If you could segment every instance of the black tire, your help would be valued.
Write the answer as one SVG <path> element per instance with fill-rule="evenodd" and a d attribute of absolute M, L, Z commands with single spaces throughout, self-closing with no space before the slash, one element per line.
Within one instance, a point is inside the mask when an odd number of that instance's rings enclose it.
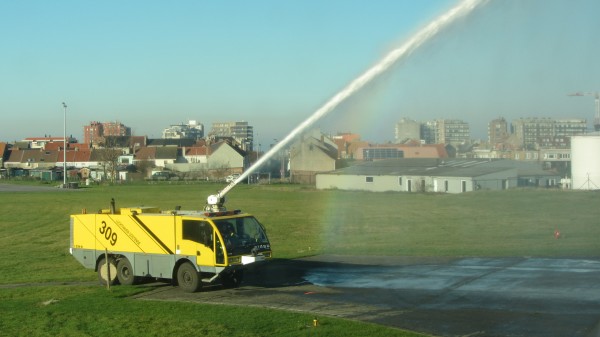
<path fill-rule="evenodd" d="M 200 275 L 191 263 L 184 263 L 178 268 L 177 275 L 177 281 L 180 288 L 186 292 L 192 293 L 200 290 L 202 286 Z"/>
<path fill-rule="evenodd" d="M 220 275 L 221 281 L 223 286 L 227 288 L 235 288 L 239 287 L 242 282 L 243 278 L 243 270 L 233 270 L 231 271 L 225 272 Z"/>
<path fill-rule="evenodd" d="M 110 286 L 119 284 L 119 281 L 117 277 L 117 264 L 115 259 L 111 256 L 109 256 L 108 261 L 108 269 L 105 257 L 104 256 L 99 259 L 97 271 L 99 282 L 103 285 L 107 285 L 108 271 L 110 271 Z"/>
<path fill-rule="evenodd" d="M 127 258 L 123 257 L 118 261 L 117 266 L 117 276 L 118 280 L 121 285 L 132 285 L 137 283 L 137 277 L 134 276 L 134 272 L 131 264 Z"/>

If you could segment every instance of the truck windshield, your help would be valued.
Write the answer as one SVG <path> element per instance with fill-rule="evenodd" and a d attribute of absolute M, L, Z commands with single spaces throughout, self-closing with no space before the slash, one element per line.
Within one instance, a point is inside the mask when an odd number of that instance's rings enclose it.
<path fill-rule="evenodd" d="M 248 216 L 246 217 L 218 220 L 214 221 L 224 240 L 228 255 L 239 255 L 253 253 L 257 253 L 264 250 L 270 250 L 268 239 L 261 224 L 253 217 Z"/>

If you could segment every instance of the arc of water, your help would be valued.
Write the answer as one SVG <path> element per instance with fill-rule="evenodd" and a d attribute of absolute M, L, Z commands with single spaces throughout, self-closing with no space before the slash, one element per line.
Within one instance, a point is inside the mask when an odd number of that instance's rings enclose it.
<path fill-rule="evenodd" d="M 273 156 L 297 136 L 308 128 L 321 118 L 338 106 L 338 105 L 374 79 L 379 75 L 384 72 L 400 59 L 409 55 L 427 41 L 434 37 L 442 30 L 456 20 L 467 15 L 478 6 L 487 1 L 485 0 L 463 0 L 454 7 L 434 20 L 416 33 L 412 37 L 399 47 L 389 52 L 386 56 L 340 91 L 309 117 L 290 132 L 288 135 L 275 145 L 247 170 L 217 194 L 209 197 L 209 203 L 214 205 L 216 201 L 220 200 L 235 186 Z"/>

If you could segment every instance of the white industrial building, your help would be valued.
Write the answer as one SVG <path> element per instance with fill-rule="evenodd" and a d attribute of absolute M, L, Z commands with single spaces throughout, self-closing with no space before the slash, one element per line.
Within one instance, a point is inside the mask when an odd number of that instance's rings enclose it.
<path fill-rule="evenodd" d="M 426 192 L 459 193 L 472 191 L 480 189 L 499 190 L 522 186 L 549 187 L 557 187 L 560 178 L 557 174 L 542 170 L 540 165 L 509 160 L 455 159 L 415 159 L 403 158 L 368 162 L 334 171 L 316 174 L 316 189 L 361 190 L 377 192 L 391 191 L 408 192 Z"/>
<path fill-rule="evenodd" d="M 600 189 L 600 132 L 595 132 L 585 135 L 571 137 L 571 183 L 572 189 L 595 190 Z"/>

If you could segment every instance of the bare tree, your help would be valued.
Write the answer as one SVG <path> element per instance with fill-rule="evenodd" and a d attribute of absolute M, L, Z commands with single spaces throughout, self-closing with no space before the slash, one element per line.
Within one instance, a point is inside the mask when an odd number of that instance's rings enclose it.
<path fill-rule="evenodd" d="M 121 145 L 125 140 L 120 137 L 105 137 L 103 144 L 104 149 L 99 149 L 99 161 L 104 171 L 104 175 L 108 177 L 112 183 L 115 183 L 116 179 L 118 175 L 119 157 L 123 154 L 123 150 Z"/>
<path fill-rule="evenodd" d="M 152 168 L 153 168 L 153 164 L 149 161 L 145 160 L 140 160 L 135 163 L 138 172 L 140 172 L 143 176 L 144 178 L 149 176 L 149 173 Z"/>

